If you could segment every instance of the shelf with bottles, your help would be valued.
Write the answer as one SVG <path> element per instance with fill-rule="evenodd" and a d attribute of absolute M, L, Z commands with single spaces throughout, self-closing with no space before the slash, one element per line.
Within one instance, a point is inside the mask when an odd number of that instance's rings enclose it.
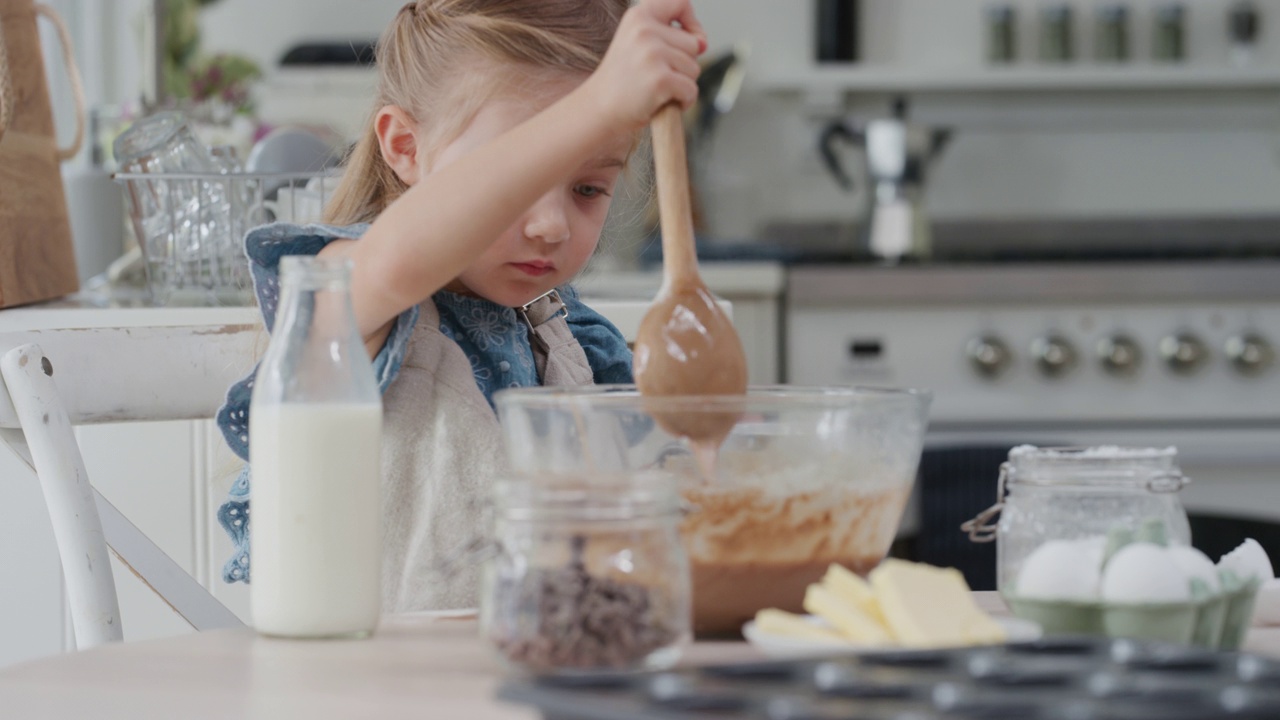
<path fill-rule="evenodd" d="M 814 61 L 792 61 L 756 76 L 754 86 L 769 92 L 798 92 L 823 98 L 842 93 L 936 94 L 975 93 L 1165 93 L 1218 91 L 1256 93 L 1280 89 L 1280 48 L 1261 34 L 1264 12 L 1280 10 L 1280 0 L 1225 0 L 1189 3 L 1184 0 L 1016 0 L 955 0 L 941 9 L 922 0 L 817 0 Z M 853 14 L 852 22 L 834 14 L 837 9 Z M 876 26 L 875 36 L 864 30 Z"/>
<path fill-rule="evenodd" d="M 1280 66 L 1258 65 L 1248 67 L 1139 64 L 1120 64 L 1082 63 L 1070 65 L 1037 65 L 985 66 L 969 68 L 908 68 L 890 65 L 814 66 L 805 69 L 759 76 L 755 86 L 768 92 L 812 94 L 867 93 L 1071 92 L 1158 91 L 1263 91 L 1280 90 Z"/>

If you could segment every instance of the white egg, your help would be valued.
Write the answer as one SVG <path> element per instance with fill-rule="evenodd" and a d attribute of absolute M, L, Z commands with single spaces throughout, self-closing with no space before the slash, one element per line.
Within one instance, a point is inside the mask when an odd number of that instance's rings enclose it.
<path fill-rule="evenodd" d="M 1274 579 L 1263 584 L 1257 593 L 1253 618 L 1253 625 L 1268 626 L 1280 626 L 1280 580 Z"/>
<path fill-rule="evenodd" d="M 1209 557 L 1199 550 L 1192 547 L 1175 545 L 1167 548 L 1168 553 L 1189 580 L 1198 579 L 1203 581 L 1211 593 L 1216 594 L 1220 592 L 1220 584 L 1217 569 Z"/>
<path fill-rule="evenodd" d="M 1096 600 L 1098 596 L 1101 568 L 1101 560 L 1105 543 L 1104 538 L 1089 538 L 1082 540 L 1054 540 L 1046 542 L 1037 548 L 1025 559 L 1017 579 L 1016 591 L 1019 596 L 1034 599 L 1063 600 Z"/>
<path fill-rule="evenodd" d="M 1126 603 L 1171 603 L 1186 602 L 1190 600 L 1190 581 L 1165 547 L 1149 543 L 1138 542 L 1128 545 L 1116 553 L 1107 564 L 1102 576 L 1101 591 L 1103 599 L 1109 602 Z"/>
<path fill-rule="evenodd" d="M 1240 546 L 1223 556 L 1217 566 L 1222 569 L 1231 570 L 1237 577 L 1243 581 L 1256 577 L 1265 582 L 1275 578 L 1274 571 L 1270 560 L 1266 552 L 1256 540 L 1248 538 Z"/>

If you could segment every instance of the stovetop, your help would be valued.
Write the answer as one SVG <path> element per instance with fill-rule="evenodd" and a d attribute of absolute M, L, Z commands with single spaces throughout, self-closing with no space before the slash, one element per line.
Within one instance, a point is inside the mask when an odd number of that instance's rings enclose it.
<path fill-rule="evenodd" d="M 1070 262 L 1087 263 L 1191 263 L 1207 261 L 1240 261 L 1280 258 L 1280 217 L 1240 217 L 1149 218 L 954 220 L 933 223 L 933 253 L 927 259 L 907 258 L 893 264 L 907 266 Z M 698 243 L 699 258 L 705 262 L 755 260 L 781 262 L 788 265 L 884 265 L 886 261 L 869 253 L 858 225 L 851 223 L 773 223 L 764 227 L 758 239 L 744 241 L 700 236 Z M 661 261 L 660 243 L 652 242 L 642 251 L 642 262 L 655 265 Z"/>

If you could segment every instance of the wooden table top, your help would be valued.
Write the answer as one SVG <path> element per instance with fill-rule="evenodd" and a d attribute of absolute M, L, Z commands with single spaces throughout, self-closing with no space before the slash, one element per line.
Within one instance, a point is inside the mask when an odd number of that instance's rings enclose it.
<path fill-rule="evenodd" d="M 205 632 L 152 641 L 117 644 L 32 661 L 0 671 L 0 718 L 156 720 L 161 719 L 252 718 L 324 720 L 328 718 L 447 718 L 461 720 L 534 720 L 536 713 L 497 701 L 494 696 L 502 677 L 498 662 L 477 636 L 475 620 L 416 615 L 388 617 L 370 641 L 289 641 L 264 638 L 247 629 Z M 695 644 L 686 655 L 688 662 L 727 662 L 761 657 L 753 648 L 739 641 Z M 1253 629 L 1245 649 L 1280 658 L 1280 628 Z M 996 593 L 976 593 L 980 605 L 997 613 L 1004 610 Z"/>

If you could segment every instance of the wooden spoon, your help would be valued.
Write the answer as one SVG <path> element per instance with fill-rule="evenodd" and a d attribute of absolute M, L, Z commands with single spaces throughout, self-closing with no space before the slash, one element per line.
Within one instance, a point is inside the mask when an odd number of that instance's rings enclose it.
<path fill-rule="evenodd" d="M 699 276 L 693 231 L 683 125 L 679 105 L 670 104 L 660 109 L 651 124 L 664 262 L 663 286 L 640 324 L 634 347 L 634 374 L 639 391 L 646 397 L 744 395 L 747 387 L 746 358 L 737 332 Z M 672 434 L 688 437 L 695 445 L 713 455 L 740 415 L 736 410 L 731 412 L 653 413 L 656 420 Z"/>

